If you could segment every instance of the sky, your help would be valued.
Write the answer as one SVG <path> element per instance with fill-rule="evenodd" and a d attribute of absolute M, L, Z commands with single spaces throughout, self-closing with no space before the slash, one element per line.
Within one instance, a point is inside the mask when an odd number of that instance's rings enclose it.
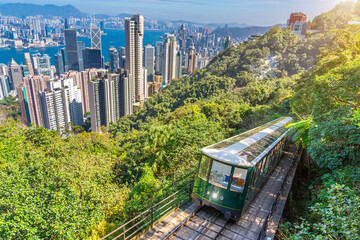
<path fill-rule="evenodd" d="M 285 23 L 289 17 L 291 12 L 303 12 L 311 19 L 321 13 L 329 10 L 342 0 L 60 0 L 6 0 L 3 2 L 19 2 L 39 4 L 50 4 L 63 5 L 70 4 L 89 14 L 97 14 L 104 13 L 114 15 L 122 13 L 141 14 L 150 19 L 163 20 L 183 20 L 204 23 L 245 23 L 250 25 L 265 26 L 269 26 L 281 23 Z"/>

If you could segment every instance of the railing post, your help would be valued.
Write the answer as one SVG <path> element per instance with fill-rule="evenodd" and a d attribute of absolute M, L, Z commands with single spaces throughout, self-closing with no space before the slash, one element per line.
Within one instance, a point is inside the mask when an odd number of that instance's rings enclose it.
<path fill-rule="evenodd" d="M 173 181 L 172 188 L 172 192 L 175 193 L 174 189 L 175 191 L 175 168 L 174 170 Z M 175 195 L 174 193 L 173 200 L 173 205 L 172 203 L 173 206 L 173 210 L 175 207 Z"/>
<path fill-rule="evenodd" d="M 126 240 L 125 228 L 125 224 L 123 227 L 123 240 Z"/>
<path fill-rule="evenodd" d="M 153 207 L 154 205 L 152 201 L 151 212 L 151 227 L 153 228 L 154 219 L 152 218 L 154 217 L 153 214 Z"/>

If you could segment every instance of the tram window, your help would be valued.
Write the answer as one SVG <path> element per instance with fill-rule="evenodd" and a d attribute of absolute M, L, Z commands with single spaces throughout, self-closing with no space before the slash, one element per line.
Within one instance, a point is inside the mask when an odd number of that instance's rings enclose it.
<path fill-rule="evenodd" d="M 246 180 L 247 173 L 248 171 L 244 169 L 239 168 L 235 168 L 231 184 L 231 190 L 234 191 L 242 193 L 244 189 Z"/>
<path fill-rule="evenodd" d="M 203 154 L 199 168 L 199 175 L 198 173 L 199 178 L 200 178 L 206 181 L 207 179 L 209 168 L 210 163 L 210 159 L 204 155 Z"/>
<path fill-rule="evenodd" d="M 209 183 L 222 188 L 227 188 L 229 183 L 231 171 L 231 166 L 226 165 L 218 162 L 217 161 L 213 161 L 213 162 L 210 174 Z"/>
<path fill-rule="evenodd" d="M 273 159 L 268 155 L 265 160 L 266 162 L 265 161 L 265 165 L 264 169 L 266 173 L 267 173 L 270 161 Z"/>
<path fill-rule="evenodd" d="M 268 164 L 268 160 L 269 162 L 270 155 L 267 155 L 267 157 L 266 155 L 262 161 L 262 166 L 261 173 L 264 175 L 266 175 Z"/>

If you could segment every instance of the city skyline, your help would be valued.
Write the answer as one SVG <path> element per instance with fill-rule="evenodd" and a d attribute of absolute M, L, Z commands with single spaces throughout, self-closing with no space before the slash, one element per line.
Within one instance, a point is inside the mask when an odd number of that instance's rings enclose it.
<path fill-rule="evenodd" d="M 288 0 L 245 0 L 240 2 L 235 0 L 229 0 L 225 2 L 221 2 L 214 0 L 141 0 L 127 1 L 121 0 L 117 1 L 113 0 L 105 0 L 101 1 L 91 0 L 85 2 L 84 0 L 74 1 L 65 0 L 60 3 L 63 5 L 70 4 L 87 14 L 105 14 L 114 15 L 122 13 L 135 14 L 141 14 L 151 19 L 162 20 L 178 20 L 191 21 L 201 23 L 245 23 L 251 25 L 264 26 L 268 26 L 286 22 L 290 12 L 301 11 L 307 13 L 310 20 L 317 15 L 332 8 L 338 3 L 345 0 L 306 0 L 302 1 Z M 22 0 L 23 3 L 44 4 L 58 4 L 58 1 L 48 0 Z M 7 3 L 17 3 L 20 1 L 14 0 L 8 0 Z M 234 6 L 230 8 L 227 6 Z"/>

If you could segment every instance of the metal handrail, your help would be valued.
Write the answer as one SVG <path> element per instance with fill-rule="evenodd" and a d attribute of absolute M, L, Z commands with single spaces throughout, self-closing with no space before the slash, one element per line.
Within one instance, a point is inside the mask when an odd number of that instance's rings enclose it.
<path fill-rule="evenodd" d="M 112 239 L 117 239 L 122 237 L 123 240 L 130 239 L 137 234 L 138 234 L 151 225 L 165 214 L 175 208 L 186 202 L 190 199 L 192 188 L 193 183 L 193 179 L 187 182 L 189 178 L 194 176 L 195 172 L 195 170 L 184 176 L 181 180 L 173 184 L 172 187 L 177 186 L 185 182 L 185 186 L 181 187 L 180 189 L 159 202 L 155 204 L 132 219 L 126 222 L 105 236 L 100 239 L 102 240 L 107 239 L 116 233 L 117 235 L 112 237 Z M 165 210 L 161 211 L 163 208 L 167 208 Z M 127 236 L 127 234 L 131 234 Z"/>

